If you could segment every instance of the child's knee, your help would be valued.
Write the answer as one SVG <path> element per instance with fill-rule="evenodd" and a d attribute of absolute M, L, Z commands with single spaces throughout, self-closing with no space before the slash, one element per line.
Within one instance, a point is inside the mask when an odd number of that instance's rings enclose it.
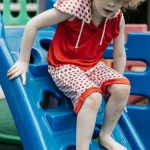
<path fill-rule="evenodd" d="M 91 94 L 85 99 L 84 104 L 85 105 L 89 108 L 93 108 L 91 109 L 95 108 L 93 109 L 98 108 L 99 108 L 102 100 L 102 94 L 98 92 L 96 92 Z"/>
<path fill-rule="evenodd" d="M 127 99 L 130 93 L 130 86 L 129 85 L 121 84 L 113 84 L 115 85 L 111 85 L 111 87 L 110 91 L 111 95 L 112 95 L 118 99 L 118 98 L 121 99 Z"/>

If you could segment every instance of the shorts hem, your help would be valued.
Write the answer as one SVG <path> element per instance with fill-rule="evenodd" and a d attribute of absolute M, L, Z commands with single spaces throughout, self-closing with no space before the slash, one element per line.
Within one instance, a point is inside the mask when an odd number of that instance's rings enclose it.
<path fill-rule="evenodd" d="M 92 87 L 90 88 L 85 90 L 82 94 L 78 99 L 77 102 L 74 107 L 74 112 L 77 113 L 78 113 L 82 106 L 86 98 L 86 97 L 95 92 L 100 92 L 101 93 L 103 92 L 99 89 L 101 88 L 96 87 Z"/>
<path fill-rule="evenodd" d="M 103 94 L 107 93 L 106 92 L 107 85 L 108 86 L 112 84 L 123 84 L 130 85 L 130 81 L 126 78 L 114 78 L 116 79 L 111 79 L 104 82 L 101 87 L 103 87 L 101 89 Z"/>

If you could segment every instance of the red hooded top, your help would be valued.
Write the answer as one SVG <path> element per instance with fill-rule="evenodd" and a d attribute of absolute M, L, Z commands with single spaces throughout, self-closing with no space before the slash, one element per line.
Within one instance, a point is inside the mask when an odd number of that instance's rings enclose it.
<path fill-rule="evenodd" d="M 56 32 L 53 39 L 48 52 L 47 60 L 49 64 L 55 66 L 59 66 L 65 64 L 73 64 L 79 66 L 81 69 L 86 70 L 92 67 L 98 63 L 99 61 L 103 59 L 102 56 L 108 45 L 111 43 L 112 39 L 119 35 L 119 31 L 120 21 L 122 16 L 122 12 L 120 11 L 112 18 L 110 19 L 106 18 L 102 20 L 101 24 L 97 27 L 93 24 L 91 14 L 91 0 L 58 0 L 54 5 L 55 8 L 63 12 L 71 14 L 74 17 L 69 20 L 59 23 L 57 27 Z"/>

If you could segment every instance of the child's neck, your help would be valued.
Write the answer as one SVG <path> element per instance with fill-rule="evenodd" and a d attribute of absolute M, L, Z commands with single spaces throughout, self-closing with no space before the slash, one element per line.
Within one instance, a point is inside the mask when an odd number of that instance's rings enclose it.
<path fill-rule="evenodd" d="M 92 6 L 92 21 L 95 26 L 98 27 L 101 23 L 104 18 L 104 17 L 99 14 L 95 8 L 93 4 Z"/>

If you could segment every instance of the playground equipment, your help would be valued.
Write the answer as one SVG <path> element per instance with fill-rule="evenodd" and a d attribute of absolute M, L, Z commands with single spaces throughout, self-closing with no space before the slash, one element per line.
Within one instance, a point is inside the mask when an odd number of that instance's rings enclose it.
<path fill-rule="evenodd" d="M 44 11 L 45 10 L 52 8 L 54 3 L 57 0 L 19 0 L 14 3 L 12 0 L 6 0 L 2 2 L 0 0 L 0 11 L 1 11 L 3 15 L 4 23 L 6 25 L 25 25 L 28 20 L 35 15 Z M 14 14 L 16 15 L 13 15 Z M 33 15 L 30 15 L 31 14 Z"/>
<path fill-rule="evenodd" d="M 127 39 L 127 36 L 128 32 L 147 32 L 148 30 L 148 28 L 146 24 L 126 24 L 125 29 L 125 39 Z"/>
<path fill-rule="evenodd" d="M 9 105 L 11 109 L 13 115 L 22 140 L 24 145 L 25 149 L 31 148 L 46 149 L 52 148 L 54 150 L 58 148 L 64 149 L 71 150 L 75 148 L 75 120 L 76 116 L 71 110 L 70 105 L 67 99 L 58 91 L 53 82 L 48 76 L 46 69 L 46 63 L 44 58 L 48 52 L 44 51 L 47 50 L 54 31 L 54 29 L 50 28 L 49 32 L 51 32 L 51 36 L 50 38 L 46 31 L 42 31 L 38 33 L 34 46 L 32 50 L 32 55 L 30 63 L 30 69 L 28 75 L 29 85 L 24 88 L 21 84 L 19 78 L 15 84 L 15 88 L 13 90 L 13 87 L 4 74 L 1 79 L 5 93 Z M 149 132 L 148 132 L 149 121 L 144 118 L 144 113 L 149 113 L 149 106 L 140 107 L 134 106 L 129 106 L 129 115 L 131 115 L 131 118 L 142 139 L 141 141 L 136 132 L 126 113 L 123 113 L 119 123 L 113 132 L 113 136 L 121 143 L 125 145 L 130 149 L 134 147 L 136 149 L 145 149 L 144 145 L 149 148 L 150 146 L 148 142 Z M 6 72 L 7 69 L 12 65 L 13 61 L 17 59 L 19 50 L 20 38 L 21 40 L 23 29 L 6 29 L 6 36 L 4 36 L 4 31 L 2 26 L 1 28 L 1 45 L 1 50 L 6 50 L 4 55 L 5 57 L 1 60 L 2 64 L 6 64 L 6 68 L 2 67 L 2 71 Z M 23 6 L 20 12 L 18 17 L 13 17 L 8 6 L 10 5 L 10 1 L 4 1 L 4 18 L 5 24 L 25 24 L 30 17 L 28 15 L 26 5 L 26 0 L 21 1 L 20 5 Z M 98 116 L 94 134 L 93 139 L 97 138 L 100 128 L 102 121 L 103 115 L 103 111 L 105 103 L 103 102 L 102 110 L 100 110 Z M 39 13 L 43 10 L 51 8 L 55 0 L 39 0 Z M 126 46 L 128 52 L 129 49 L 130 51 L 128 59 L 133 59 L 131 56 L 133 51 L 128 42 Z M 129 79 L 131 75 L 131 81 L 137 79 L 132 77 L 140 74 L 137 73 L 126 73 Z M 110 53 L 113 47 L 109 47 L 106 53 L 105 57 L 111 58 L 112 57 Z M 134 87 L 131 94 L 140 94 L 145 96 L 149 98 L 148 94 L 144 95 L 138 88 L 138 93 L 134 92 Z M 144 125 L 139 125 L 139 119 L 137 115 L 141 116 L 144 121 Z M 91 149 L 99 149 L 97 145 L 92 140 Z M 73 123 L 69 126 L 62 122 L 71 122 L 71 117 L 74 117 Z M 146 79 L 149 74 L 146 69 L 146 73 L 142 73 L 144 79 Z M 27 115 L 24 112 L 22 117 L 20 113 L 18 120 L 15 116 L 23 111 L 24 109 Z M 147 35 L 136 34 L 139 40 Z M 64 125 L 60 129 L 58 122 L 59 118 L 61 118 L 60 123 Z M 14 99 L 13 101 L 18 106 L 14 107 L 10 99 Z M 16 88 L 20 94 L 16 94 L 12 91 Z M 32 145 L 34 141 L 33 140 L 36 135 L 36 146 Z M 23 131 L 23 128 L 30 128 L 31 124 L 31 129 L 27 131 Z M 28 122 L 27 116 L 29 117 L 29 126 L 23 124 Z M 141 60 L 146 61 L 137 57 L 133 58 L 136 60 Z M 44 89 L 37 88 L 39 85 L 45 88 Z M 24 102 L 17 101 L 16 96 L 19 100 L 26 101 Z M 40 75 L 38 70 L 44 71 Z M 33 129 L 34 134 L 31 138 L 32 129 Z M 131 39 L 133 34 L 130 35 L 128 41 Z M 8 55 L 9 57 L 7 61 L 4 60 Z M 144 51 L 148 51 L 146 50 L 149 49 L 144 47 Z M 37 91 L 39 91 L 39 96 L 36 95 Z M 45 109 L 45 108 L 49 104 L 49 108 Z M 7 92 L 14 93 L 9 95 L 10 94 L 6 93 Z M 34 89 L 32 94 L 30 90 Z M 54 146 L 57 142 L 58 146 Z M 49 102 L 47 105 L 46 99 Z M 52 142 L 48 143 L 50 139 Z M 143 146 L 142 141 L 145 142 Z M 67 144 L 62 145 L 63 142 Z M 38 123 L 41 121 L 42 119 L 42 123 Z M 145 128 L 144 132 L 142 128 Z M 55 135 L 58 138 L 54 138 Z M 45 127 L 43 124 L 46 123 Z M 141 110 L 143 112 L 140 114 Z M 21 107 L 18 105 L 21 104 Z M 52 130 L 52 133 L 49 131 Z M 37 109 L 37 113 L 35 113 Z M 20 119 L 21 121 L 19 125 Z M 42 133 L 44 130 L 44 134 Z M 118 137 L 118 133 L 120 134 Z"/>
<path fill-rule="evenodd" d="M 0 64 L 2 64 L 0 68 L 0 81 L 13 117 L 20 136 L 24 147 L 24 149 L 45 150 L 75 150 L 75 142 L 76 116 L 72 110 L 72 106 L 69 101 L 57 88 L 50 77 L 47 71 L 47 63 L 45 59 L 49 45 L 53 36 L 54 32 L 54 28 L 51 28 L 44 30 L 38 32 L 32 49 L 30 62 L 29 71 L 27 75 L 27 85 L 23 87 L 20 77 L 12 81 L 8 80 L 6 76 L 7 70 L 12 66 L 14 62 L 18 57 L 19 52 L 20 48 L 20 43 L 22 36 L 22 29 L 10 29 L 6 30 L 6 36 L 2 20 L 0 17 Z M 113 136 L 117 141 L 126 146 L 128 150 L 134 148 L 137 150 L 145 150 L 145 147 L 142 142 L 130 120 L 126 112 L 124 112 L 121 118 L 119 123 L 114 130 Z M 90 150 L 98 150 L 102 148 L 97 145 L 94 139 L 98 138 L 98 133 L 100 129 L 102 122 L 105 105 L 105 101 L 103 101 L 101 109 L 99 111 L 96 123 L 92 141 L 90 146 Z M 110 46 L 107 51 L 107 56 L 110 56 L 110 52 L 112 52 L 112 46 Z"/>
<path fill-rule="evenodd" d="M 1 11 L 3 15 L 4 23 L 6 25 L 25 25 L 28 20 L 32 17 L 39 13 L 40 13 L 45 10 L 52 8 L 54 3 L 57 0 L 18 0 L 15 2 L 14 2 L 11 0 L 6 0 L 0 3 L 0 11 Z"/>
<path fill-rule="evenodd" d="M 126 62 L 126 66 L 125 70 L 127 71 L 136 72 L 141 72 L 145 71 L 146 67 L 146 64 L 142 61 L 141 60 L 137 61 L 131 60 L 133 61 L 129 60 Z M 144 33 L 148 32 L 148 31 L 147 27 L 148 28 L 146 24 L 126 24 L 125 27 L 125 41 L 127 41 L 127 39 L 128 33 L 133 32 L 137 33 L 137 32 L 139 33 L 140 32 Z M 133 104 L 147 100 L 144 98 L 146 97 L 134 95 L 130 95 L 128 102 L 128 104 Z M 111 59 L 107 59 L 107 64 L 112 67 L 113 65 L 113 60 Z"/>
<path fill-rule="evenodd" d="M 127 48 L 128 46 L 127 55 L 128 59 L 133 60 L 138 60 L 138 61 L 142 60 L 147 66 L 146 70 L 143 72 L 132 73 L 128 73 L 126 74 L 127 76 L 131 81 L 132 91 L 131 89 L 131 94 L 137 95 L 141 95 L 145 97 L 150 101 L 150 91 L 149 93 L 150 85 L 150 51 L 149 53 L 150 45 L 149 47 L 150 39 L 150 33 L 136 33 L 138 34 L 132 33 L 134 34 L 129 34 L 128 39 Z M 143 107 L 134 106 L 130 106 L 128 107 L 129 113 L 129 115 L 142 140 L 147 149 L 149 149 L 150 147 L 149 138 L 150 140 L 150 129 L 149 131 L 150 121 L 149 117 L 150 111 L 150 106 L 149 104 Z"/>
<path fill-rule="evenodd" d="M 150 33 L 129 33 L 127 42 L 126 47 L 127 59 L 131 60 L 140 61 L 144 61 L 147 66 L 145 71 L 143 72 L 125 72 L 125 75 L 130 79 L 131 83 L 131 94 L 134 95 L 140 95 L 146 97 L 150 102 L 150 91 L 149 93 L 150 85 L 150 50 L 149 52 L 150 47 L 149 42 L 150 44 Z M 128 114 L 132 121 L 142 140 L 146 148 L 149 149 L 150 147 L 149 138 L 150 140 L 150 129 L 149 131 L 150 121 L 149 117 L 150 111 L 150 106 L 149 104 L 145 106 L 128 106 Z M 107 58 L 111 58 L 112 56 L 111 51 L 106 51 L 105 56 Z"/>
<path fill-rule="evenodd" d="M 33 1 L 31 4 L 31 0 L 30 1 L 24 0 L 19 0 L 15 2 L 14 2 L 11 0 L 4 0 L 3 3 L 0 3 L 0 8 L 1 12 L 3 12 L 4 23 L 8 25 L 22 25 L 26 24 L 27 21 L 31 18 L 29 14 L 29 12 L 35 13 L 35 16 L 38 12 L 39 14 L 39 1 L 42 1 L 40 0 L 35 0 L 33 4 Z M 14 11 L 17 15 L 13 15 Z"/>

